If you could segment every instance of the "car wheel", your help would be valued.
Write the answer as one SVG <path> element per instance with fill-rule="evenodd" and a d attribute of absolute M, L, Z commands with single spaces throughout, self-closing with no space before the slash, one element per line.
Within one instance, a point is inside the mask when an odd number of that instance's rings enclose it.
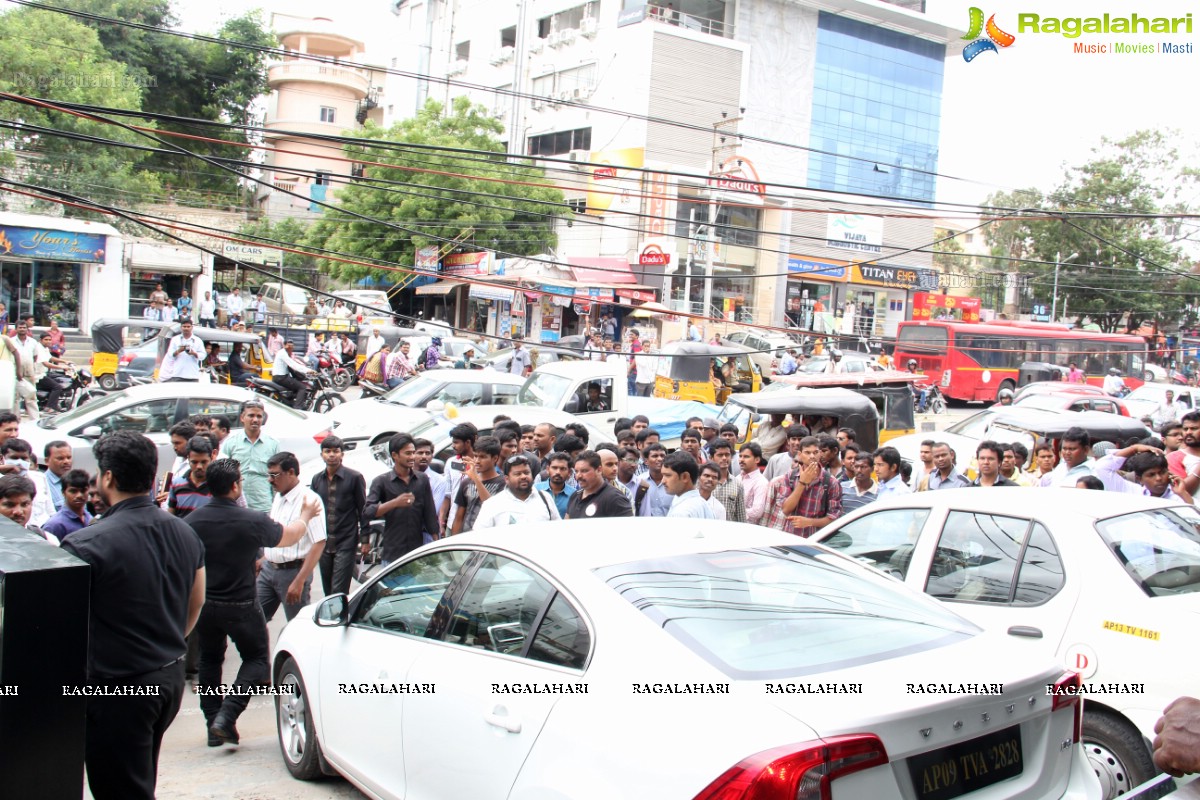
<path fill-rule="evenodd" d="M 1148 370 L 1144 372 L 1143 379 L 1145 383 L 1153 382 L 1155 379 L 1154 373 Z"/>
<path fill-rule="evenodd" d="M 100 387 L 108 391 L 115 391 L 118 387 L 117 378 L 115 374 L 107 374 L 99 377 L 98 380 Z"/>
<path fill-rule="evenodd" d="M 339 394 L 332 392 L 325 392 L 314 399 L 312 409 L 316 413 L 325 413 L 330 411 L 335 407 L 343 402 L 343 397 Z"/>
<path fill-rule="evenodd" d="M 309 708 L 306 688 L 297 665 L 291 657 L 282 665 L 277 682 L 278 687 L 288 686 L 292 687 L 291 693 L 275 695 L 280 748 L 288 770 L 295 779 L 308 781 L 322 776 L 320 748 L 315 732 L 315 726 Z"/>
<path fill-rule="evenodd" d="M 1082 735 L 1084 751 L 1102 787 L 1104 800 L 1110 800 L 1126 793 L 1158 773 L 1156 768 L 1139 732 L 1127 723 L 1106 712 L 1084 712 Z M 1146 797 L 1157 797 L 1161 795 L 1153 794 Z"/>

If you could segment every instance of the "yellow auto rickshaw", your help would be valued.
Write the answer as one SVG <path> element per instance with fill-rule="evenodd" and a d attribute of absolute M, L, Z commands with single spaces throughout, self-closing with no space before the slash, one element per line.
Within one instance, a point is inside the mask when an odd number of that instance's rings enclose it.
<path fill-rule="evenodd" d="M 735 344 L 712 345 L 694 342 L 674 342 L 666 344 L 657 355 L 659 359 L 655 383 L 654 396 L 674 400 L 689 400 L 712 404 L 723 404 L 732 393 L 758 392 L 762 386 L 762 373 L 750 357 L 753 350 L 744 346 Z"/>
<path fill-rule="evenodd" d="M 912 384 L 925 376 L 897 370 L 871 370 L 863 373 L 798 373 L 787 376 L 776 376 L 772 385 L 773 392 L 786 394 L 795 389 L 816 388 L 842 388 L 851 390 L 871 400 L 875 405 L 879 414 L 880 426 L 878 439 L 880 446 L 893 438 L 915 433 L 915 411 Z"/>
<path fill-rule="evenodd" d="M 143 341 L 148 341 L 173 325 L 172 321 L 160 321 L 136 318 L 104 318 L 93 323 L 91 327 L 93 355 L 91 361 L 91 369 L 93 377 L 102 389 L 113 392 L 119 388 L 117 373 L 122 351 L 125 347 L 126 328 L 132 334 L 140 334 Z"/>

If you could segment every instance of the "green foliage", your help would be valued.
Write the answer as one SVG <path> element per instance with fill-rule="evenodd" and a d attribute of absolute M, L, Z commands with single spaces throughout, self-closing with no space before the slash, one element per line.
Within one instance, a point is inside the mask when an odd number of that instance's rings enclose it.
<path fill-rule="evenodd" d="M 67 103 L 84 103 L 124 109 L 139 109 L 144 96 L 137 75 L 108 57 L 95 31 L 72 19 L 50 12 L 21 7 L 0 16 L 0 90 Z M 0 130 L 0 152 L 6 172 L 30 183 L 124 206 L 135 204 L 142 196 L 159 192 L 159 183 L 147 164 L 147 154 L 138 150 L 90 143 L 28 131 Z M 146 139 L 134 133 L 65 113 L 5 101 L 3 117 L 23 121 L 24 125 L 53 128 L 77 135 L 104 137 L 144 147 Z M 69 216 L 87 216 L 81 212 L 67 208 Z"/>
<path fill-rule="evenodd" d="M 1021 219 L 1004 220 L 989 226 L 988 238 L 996 254 L 1048 262 L 1021 267 L 1037 303 L 1054 304 L 1054 264 L 1060 256 L 1058 309 L 1077 322 L 1089 319 L 1104 330 L 1133 329 L 1144 323 L 1188 324 L 1182 310 L 1189 295 L 1200 294 L 1200 281 L 1190 274 L 1185 256 L 1172 240 L 1174 226 L 1154 215 L 1183 212 L 1196 186 L 1196 171 L 1183 164 L 1169 136 L 1157 131 L 1141 131 L 1121 140 L 1102 139 L 1089 161 L 1067 170 L 1060 184 L 1044 197 L 1036 190 L 990 196 L 988 205 L 1040 210 Z"/>
<path fill-rule="evenodd" d="M 359 137 L 388 142 L 486 151 L 495 154 L 493 161 L 483 156 L 355 145 L 346 149 L 348 157 L 389 165 L 366 167 L 363 180 L 340 188 L 335 198 L 340 209 L 393 223 L 404 230 L 373 223 L 330 209 L 311 227 L 307 241 L 310 245 L 353 255 L 357 259 L 413 265 L 417 248 L 444 244 L 446 240 L 461 241 L 464 249 L 495 249 L 500 257 L 544 253 L 556 243 L 552 220 L 537 214 L 565 214 L 562 192 L 549 186 L 523 185 L 548 183 L 541 169 L 509 163 L 498 137 L 504 128 L 481 107 L 460 96 L 448 110 L 432 100 L 415 116 L 385 130 L 369 124 Z M 323 259 L 321 269 L 349 281 L 372 273 L 392 284 L 402 279 L 404 274 Z M 372 179 L 397 183 L 374 183 Z"/>
<path fill-rule="evenodd" d="M 306 240 L 310 226 L 292 217 L 273 222 L 264 218 L 253 223 L 241 226 L 239 232 L 248 238 L 262 240 L 263 246 L 274 247 L 300 246 Z M 288 279 L 304 285 L 313 285 L 317 268 L 317 259 L 312 256 L 285 251 L 283 257 L 284 277 Z M 258 282 L 269 280 L 264 275 Z"/>

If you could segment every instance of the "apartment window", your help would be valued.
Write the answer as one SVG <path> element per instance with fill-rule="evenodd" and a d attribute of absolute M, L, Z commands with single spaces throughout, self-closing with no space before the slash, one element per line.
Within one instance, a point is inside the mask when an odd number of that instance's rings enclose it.
<path fill-rule="evenodd" d="M 582 214 L 586 212 L 586 198 L 578 198 L 576 199 L 568 199 L 566 202 L 567 207 L 574 213 L 578 214 Z"/>
<path fill-rule="evenodd" d="M 468 61 L 470 57 L 470 41 L 466 41 L 455 44 L 455 59 L 461 61 Z"/>
<path fill-rule="evenodd" d="M 967 244 L 972 244 L 974 241 L 974 234 L 972 233 L 965 234 L 965 239 Z"/>
<path fill-rule="evenodd" d="M 537 20 L 539 38 L 547 38 L 551 33 L 579 27 L 582 20 L 586 18 L 597 18 L 599 13 L 599 0 L 594 0 L 586 3 Z"/>
<path fill-rule="evenodd" d="M 331 172 L 324 170 L 315 170 L 314 185 L 331 185 Z"/>
<path fill-rule="evenodd" d="M 511 107 L 512 101 L 512 96 L 506 93 L 512 90 L 512 84 L 507 84 L 498 87 L 493 96 L 492 112 L 496 115 L 502 115 Z"/>
<path fill-rule="evenodd" d="M 500 47 L 516 47 L 516 26 L 511 26 L 500 30 Z"/>
<path fill-rule="evenodd" d="M 527 155 L 555 156 L 564 154 L 574 150 L 591 150 L 591 127 L 545 134 L 529 137 Z"/>
<path fill-rule="evenodd" d="M 326 123 L 336 123 L 336 110 L 334 107 L 320 106 L 320 121 Z"/>
<path fill-rule="evenodd" d="M 596 64 L 592 63 L 569 69 L 565 69 L 558 73 L 558 79 L 557 90 L 566 91 L 577 89 L 585 90 L 589 92 L 594 88 L 596 80 Z"/>

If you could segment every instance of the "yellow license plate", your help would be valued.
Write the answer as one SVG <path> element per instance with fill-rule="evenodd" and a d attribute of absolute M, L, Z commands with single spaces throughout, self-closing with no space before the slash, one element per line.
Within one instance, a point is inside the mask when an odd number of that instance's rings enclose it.
<path fill-rule="evenodd" d="M 916 796 L 920 800 L 947 800 L 961 796 L 1020 774 L 1024 767 L 1019 725 L 998 732 L 908 758 L 908 765 Z"/>

